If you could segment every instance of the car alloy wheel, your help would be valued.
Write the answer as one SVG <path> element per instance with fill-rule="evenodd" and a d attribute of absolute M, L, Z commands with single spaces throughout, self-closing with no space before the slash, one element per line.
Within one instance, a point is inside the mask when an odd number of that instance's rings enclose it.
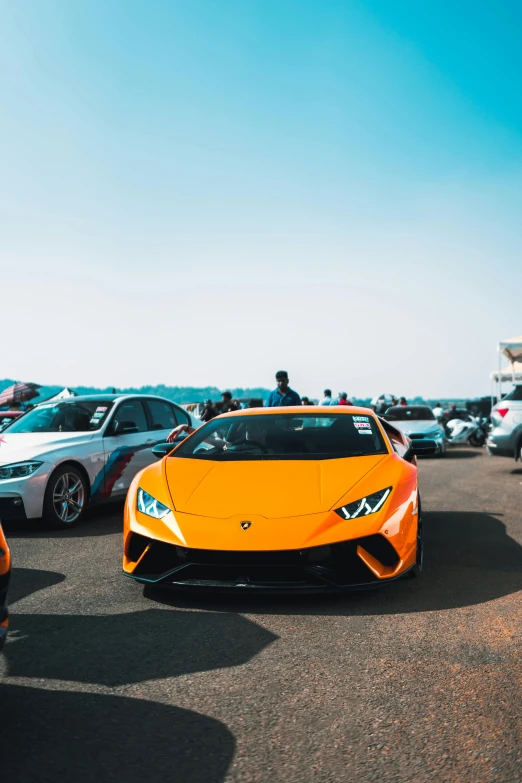
<path fill-rule="evenodd" d="M 82 475 L 72 467 L 65 467 L 54 474 L 51 478 L 48 485 L 44 505 L 44 516 L 46 521 L 57 527 L 70 527 L 76 524 L 82 515 L 86 505 L 87 493 L 85 481 Z"/>

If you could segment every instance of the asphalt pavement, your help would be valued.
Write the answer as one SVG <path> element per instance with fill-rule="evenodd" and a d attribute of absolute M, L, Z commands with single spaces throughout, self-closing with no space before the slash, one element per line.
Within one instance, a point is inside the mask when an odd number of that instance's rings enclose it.
<path fill-rule="evenodd" d="M 41 530 L 38 523 L 6 526 L 13 559 L 10 638 L 0 661 L 0 779 L 10 783 L 104 782 L 157 783 L 352 783 L 394 782 L 519 783 L 522 779 L 522 468 L 510 460 L 488 457 L 482 450 L 451 450 L 445 459 L 426 459 L 419 465 L 425 528 L 425 567 L 421 578 L 396 582 L 383 589 L 340 597 L 205 599 L 173 594 L 145 597 L 140 586 L 121 576 L 121 507 L 98 510 L 80 527 L 67 533 Z"/>

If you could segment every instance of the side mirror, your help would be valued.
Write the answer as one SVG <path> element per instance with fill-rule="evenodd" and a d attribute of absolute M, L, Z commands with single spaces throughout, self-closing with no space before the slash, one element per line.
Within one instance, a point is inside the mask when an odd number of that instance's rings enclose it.
<path fill-rule="evenodd" d="M 416 439 L 411 441 L 410 447 L 412 448 L 412 453 L 418 456 L 428 456 L 436 454 L 438 451 L 438 446 L 435 440 L 427 439 Z"/>
<path fill-rule="evenodd" d="M 186 436 L 185 434 L 178 436 L 174 442 L 165 442 L 157 444 L 153 447 L 152 452 L 156 457 L 161 458 L 170 453 Z"/>
<path fill-rule="evenodd" d="M 112 427 L 111 434 L 114 435 L 131 434 L 140 432 L 138 426 L 132 421 L 116 421 Z"/>

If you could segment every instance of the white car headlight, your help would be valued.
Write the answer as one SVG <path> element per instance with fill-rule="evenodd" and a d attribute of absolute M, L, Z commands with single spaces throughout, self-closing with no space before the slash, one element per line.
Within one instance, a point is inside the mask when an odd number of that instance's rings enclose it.
<path fill-rule="evenodd" d="M 145 491 L 139 487 L 137 495 L 137 507 L 140 512 L 157 519 L 161 519 L 172 510 L 166 506 Z"/>
<path fill-rule="evenodd" d="M 16 478 L 22 478 L 30 475 L 36 471 L 38 467 L 44 464 L 40 461 L 30 461 L 26 462 L 23 462 L 0 466 L 0 480 L 4 480 Z"/>

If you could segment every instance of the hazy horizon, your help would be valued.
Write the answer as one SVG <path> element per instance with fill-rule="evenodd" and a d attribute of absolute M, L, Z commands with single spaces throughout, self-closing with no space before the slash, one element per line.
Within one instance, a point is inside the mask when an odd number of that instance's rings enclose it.
<path fill-rule="evenodd" d="M 2 324 L 10 336 L 3 342 L 0 375 L 47 384 L 123 387 L 157 385 L 273 388 L 275 370 L 287 369 L 294 389 L 317 398 L 326 386 L 364 399 L 386 391 L 411 397 L 475 397 L 490 393 L 489 373 L 498 366 L 496 342 L 521 333 L 522 96 L 515 86 L 522 67 L 522 9 L 510 0 L 497 5 L 403 0 L 327 0 L 323 3 L 270 0 L 221 4 L 120 0 L 72 4 L 64 0 L 36 0 L 32 5 L 0 3 L 3 43 L 0 55 L 3 110 L 0 138 L 3 147 L 0 246 Z"/>

